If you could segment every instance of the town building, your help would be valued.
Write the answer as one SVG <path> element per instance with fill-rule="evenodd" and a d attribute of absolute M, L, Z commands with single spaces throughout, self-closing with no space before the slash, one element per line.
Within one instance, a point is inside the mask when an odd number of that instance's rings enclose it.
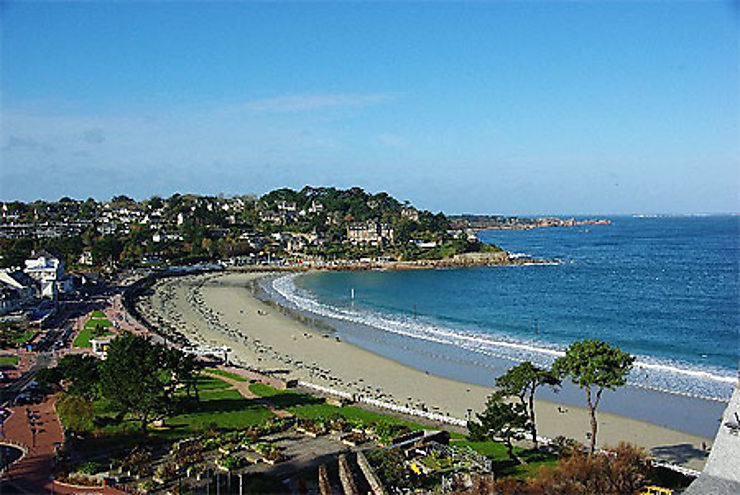
<path fill-rule="evenodd" d="M 95 337 L 90 339 L 89 341 L 92 347 L 92 352 L 98 357 L 102 359 L 106 359 L 108 349 L 112 341 L 112 337 L 107 336 L 105 337 Z"/>
<path fill-rule="evenodd" d="M 352 223 L 347 226 L 347 236 L 349 243 L 356 246 L 358 245 L 381 246 L 392 244 L 394 239 L 393 230 L 390 224 L 371 221 L 366 222 Z"/>
<path fill-rule="evenodd" d="M 419 212 L 414 207 L 404 206 L 401 210 L 401 216 L 411 221 L 418 222 L 419 220 Z"/>
<path fill-rule="evenodd" d="M 40 297 L 47 298 L 56 299 L 60 293 L 72 292 L 72 279 L 64 275 L 64 262 L 62 257 L 45 250 L 33 253 L 32 257 L 26 260 L 24 272 L 29 276 L 38 282 Z"/>

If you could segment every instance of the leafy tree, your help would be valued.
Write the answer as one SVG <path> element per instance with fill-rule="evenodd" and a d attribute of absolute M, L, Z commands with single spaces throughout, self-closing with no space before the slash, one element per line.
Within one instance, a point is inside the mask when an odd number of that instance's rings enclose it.
<path fill-rule="evenodd" d="M 56 404 L 57 411 L 64 421 L 65 428 L 72 431 L 79 432 L 87 431 L 91 428 L 94 417 L 94 411 L 91 402 L 87 399 L 79 395 L 71 394 L 63 394 Z"/>
<path fill-rule="evenodd" d="M 63 358 L 60 362 L 59 366 L 66 380 L 72 382 L 69 387 L 69 391 L 86 399 L 91 400 L 99 396 L 100 372 L 100 367 L 101 361 L 92 356 L 70 355 Z"/>
<path fill-rule="evenodd" d="M 68 266 L 76 263 L 83 249 L 83 239 L 79 236 L 71 236 L 69 237 L 62 237 L 46 239 L 41 243 L 41 247 L 52 252 L 56 252 L 63 255 Z"/>
<path fill-rule="evenodd" d="M 564 356 L 556 359 L 552 370 L 560 377 L 569 377 L 574 384 L 585 391 L 591 426 L 590 455 L 592 455 L 596 444 L 597 426 L 596 413 L 603 391 L 607 389 L 612 390 L 626 383 L 626 378 L 632 367 L 635 357 L 621 350 L 617 347 L 603 341 L 588 339 L 583 341 L 571 343 Z"/>
<path fill-rule="evenodd" d="M 119 260 L 123 247 L 122 243 L 115 236 L 107 235 L 96 241 L 92 248 L 92 255 L 95 262 L 100 264 L 105 263 L 113 263 Z"/>
<path fill-rule="evenodd" d="M 95 217 L 98 207 L 97 203 L 94 199 L 90 197 L 81 205 L 79 213 L 80 218 L 91 219 Z"/>
<path fill-rule="evenodd" d="M 177 376 L 179 372 L 174 372 L 171 368 L 172 362 L 180 360 L 179 351 L 168 349 L 164 346 L 152 343 L 146 338 L 129 333 L 125 333 L 113 341 L 108 349 L 107 358 L 101 365 L 101 391 L 104 398 L 108 399 L 111 407 L 122 414 L 129 414 L 141 422 L 141 429 L 144 433 L 149 422 L 163 418 L 172 411 L 174 406 L 173 397 L 174 390 L 179 383 Z"/>
<path fill-rule="evenodd" d="M 150 208 L 154 210 L 162 208 L 164 205 L 164 203 L 161 197 L 154 195 L 156 196 L 152 196 L 148 201 L 148 204 Z"/>
<path fill-rule="evenodd" d="M 135 201 L 131 198 L 125 195 L 120 195 L 116 196 L 112 196 L 111 203 L 121 205 L 130 205 L 135 203 Z"/>
<path fill-rule="evenodd" d="M 3 245 L 2 254 L 2 258 L 0 258 L 0 264 L 4 267 L 24 267 L 24 262 L 30 255 L 33 249 L 33 241 L 28 238 L 22 238 L 14 241 L 9 241 L 12 243 L 7 248 Z"/>
<path fill-rule="evenodd" d="M 510 369 L 503 375 L 496 379 L 496 384 L 503 394 L 517 397 L 521 405 L 528 415 L 528 423 L 534 446 L 537 449 L 537 434 L 534 404 L 534 398 L 537 388 L 543 385 L 547 385 L 554 387 L 561 385 L 561 380 L 551 371 L 540 368 L 527 361 L 517 365 Z"/>
<path fill-rule="evenodd" d="M 199 394 L 197 386 L 198 375 L 195 355 L 187 354 L 173 348 L 164 349 L 165 357 L 166 369 L 172 373 L 174 380 L 172 385 L 176 386 L 183 385 L 188 398 L 193 397 L 197 402 L 199 399 Z"/>
<path fill-rule="evenodd" d="M 513 441 L 525 438 L 521 431 L 527 427 L 528 416 L 522 404 L 506 402 L 505 397 L 500 391 L 496 391 L 488 398 L 485 411 L 476 414 L 478 421 L 468 421 L 467 426 L 470 438 L 475 441 L 493 441 L 497 438 L 501 438 L 506 445 L 509 458 L 513 460 Z"/>
<path fill-rule="evenodd" d="M 82 355 L 67 355 L 60 360 L 56 367 L 40 370 L 37 375 L 37 379 L 42 382 L 54 385 L 60 385 L 63 380 L 67 389 L 68 395 L 76 395 L 88 401 L 93 400 L 99 396 L 99 385 L 100 379 L 99 368 L 101 361 L 92 356 Z"/>

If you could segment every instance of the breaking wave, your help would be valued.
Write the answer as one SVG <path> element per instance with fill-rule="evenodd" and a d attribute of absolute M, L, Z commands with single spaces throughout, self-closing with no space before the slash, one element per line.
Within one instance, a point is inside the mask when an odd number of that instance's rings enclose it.
<path fill-rule="evenodd" d="M 271 279 L 270 288 L 294 308 L 326 318 L 357 324 L 413 339 L 462 348 L 480 355 L 510 360 L 515 362 L 530 361 L 541 367 L 550 367 L 556 358 L 564 354 L 562 347 L 539 342 L 520 341 L 506 337 L 447 327 L 417 320 L 409 316 L 393 315 L 365 309 L 337 307 L 319 302 L 312 294 L 296 286 L 294 280 L 299 274 L 290 274 Z M 643 388 L 654 389 L 676 394 L 712 400 L 727 401 L 738 378 L 725 370 L 710 366 L 703 366 L 637 354 L 635 364 L 628 380 L 631 385 Z"/>

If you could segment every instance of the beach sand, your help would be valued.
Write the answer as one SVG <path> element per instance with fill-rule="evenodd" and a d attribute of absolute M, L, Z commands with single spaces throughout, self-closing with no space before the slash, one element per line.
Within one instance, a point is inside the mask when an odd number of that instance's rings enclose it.
<path fill-rule="evenodd" d="M 227 346 L 231 349 L 230 360 L 251 367 L 274 372 L 281 378 L 292 378 L 401 405 L 465 419 L 469 409 L 474 412 L 482 410 L 491 388 L 464 383 L 414 369 L 312 329 L 255 297 L 246 286 L 265 273 L 221 273 L 170 278 L 157 282 L 152 294 L 141 298 L 136 306 L 150 322 L 160 327 L 174 328 L 195 343 L 217 346 Z M 702 443 L 711 444 L 711 440 L 614 414 L 599 412 L 598 446 L 614 445 L 621 440 L 661 452 L 664 458 L 694 469 L 703 469 Z M 539 435 L 551 438 L 560 435 L 584 441 L 584 433 L 589 430 L 588 412 L 582 408 L 537 400 L 536 409 Z"/>

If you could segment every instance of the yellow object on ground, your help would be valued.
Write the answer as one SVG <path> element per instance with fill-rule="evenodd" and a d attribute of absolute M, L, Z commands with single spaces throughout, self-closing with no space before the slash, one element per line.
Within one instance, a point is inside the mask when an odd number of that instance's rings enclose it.
<path fill-rule="evenodd" d="M 656 486 L 644 486 L 638 495 L 673 495 L 673 490 Z"/>

